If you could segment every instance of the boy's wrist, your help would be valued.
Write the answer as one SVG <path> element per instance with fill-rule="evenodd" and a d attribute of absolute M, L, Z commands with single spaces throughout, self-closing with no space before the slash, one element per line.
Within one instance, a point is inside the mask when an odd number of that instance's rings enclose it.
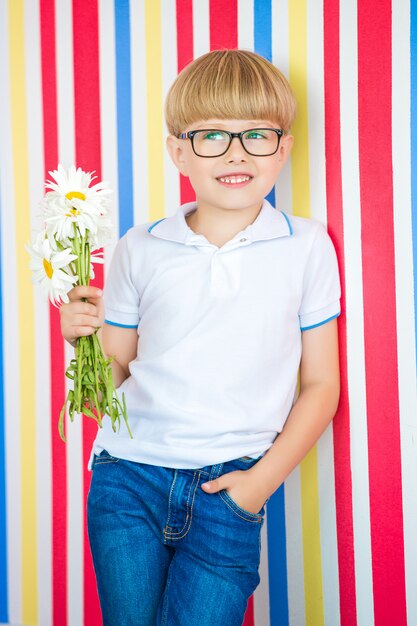
<path fill-rule="evenodd" d="M 247 471 L 246 474 L 251 485 L 254 490 L 256 489 L 260 496 L 264 501 L 268 500 L 275 492 L 280 485 L 282 481 L 280 482 L 268 480 L 268 476 L 270 476 L 270 472 L 266 468 L 265 464 L 259 466 L 260 460 L 258 463 Z"/>

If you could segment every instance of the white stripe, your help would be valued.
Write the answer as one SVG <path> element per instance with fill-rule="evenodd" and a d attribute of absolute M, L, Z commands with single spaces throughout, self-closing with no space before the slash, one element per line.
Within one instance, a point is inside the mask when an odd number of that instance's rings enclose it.
<path fill-rule="evenodd" d="M 286 536 L 287 562 L 288 598 L 289 620 L 289 626 L 304 626 L 305 622 L 305 605 L 304 572 L 303 544 L 302 529 L 301 486 L 300 479 L 300 468 L 298 465 L 285 481 L 285 514 Z"/>
<path fill-rule="evenodd" d="M 193 31 L 194 53 L 194 59 L 210 51 L 210 19 L 209 0 L 193 0 Z"/>
<path fill-rule="evenodd" d="M 325 226 L 327 221 L 326 208 L 326 187 L 324 107 L 324 68 L 323 45 L 323 11 L 322 2 L 317 3 L 307 3 L 307 80 L 308 114 L 309 167 L 310 175 L 310 211 L 311 217 L 320 220 Z"/>
<path fill-rule="evenodd" d="M 351 455 L 354 542 L 357 610 L 358 626 L 367 626 L 374 623 L 370 527 L 367 430 L 366 415 L 366 392 L 364 350 L 363 295 L 362 280 L 361 225 L 359 175 L 357 80 L 357 15 L 355 3 L 340 3 L 340 90 L 341 112 L 341 145 L 344 235 L 345 243 L 344 252 L 346 272 L 346 301 L 348 376 L 350 413 Z"/>
<path fill-rule="evenodd" d="M 81 624 L 83 619 L 83 492 L 82 469 L 82 433 L 79 421 L 75 424 L 69 424 L 67 419 L 65 424 L 67 440 L 66 444 L 67 464 L 66 488 L 67 492 L 67 595 L 68 617 L 69 624 Z M 57 83 L 58 133 L 58 151 L 59 161 L 66 166 L 75 165 L 75 130 L 74 107 L 74 88 L 80 88 L 74 85 L 73 64 L 72 14 L 71 3 L 56 2 L 56 25 Z M 65 368 L 69 363 L 69 357 L 72 351 L 65 345 Z M 59 415 L 51 415 L 52 428 L 56 428 Z M 71 386 L 69 380 L 65 378 L 65 395 Z"/>
<path fill-rule="evenodd" d="M 238 48 L 254 51 L 254 0 L 238 0 Z"/>
<path fill-rule="evenodd" d="M 175 2 L 164 3 L 161 13 L 161 22 L 162 72 L 163 101 L 164 103 L 169 88 L 177 75 L 177 49 L 176 26 L 176 17 Z M 180 180 L 178 171 L 172 162 L 166 149 L 165 140 L 167 133 L 165 123 L 163 119 L 164 136 L 163 134 L 164 174 L 164 185 L 165 191 L 164 195 L 165 205 L 164 215 L 172 215 L 176 211 L 180 203 Z M 163 115 L 163 109 L 160 114 Z"/>
<path fill-rule="evenodd" d="M 267 530 L 268 522 L 267 511 L 266 514 L 264 523 L 261 530 L 261 554 L 259 570 L 260 578 L 260 583 L 254 594 L 254 622 L 255 626 L 270 626 L 269 595 L 268 553 L 268 543 Z"/>
<path fill-rule="evenodd" d="M 52 515 L 51 480 L 50 402 L 50 377 L 49 306 L 48 301 L 38 286 L 34 286 L 34 297 L 35 381 L 36 433 L 36 491 L 37 501 L 36 505 L 37 551 L 38 557 L 37 562 L 38 600 L 39 619 L 43 626 L 52 626 Z M 43 143 L 42 89 L 40 49 L 40 25 L 39 4 L 25 0 L 25 43 L 26 77 L 27 101 L 29 177 L 29 192 L 32 230 L 39 233 L 43 225 L 40 216 L 40 203 L 44 193 L 44 178 Z"/>
<path fill-rule="evenodd" d="M 146 95 L 147 91 L 146 76 L 146 48 L 145 25 L 145 3 L 131 1 L 130 6 L 131 41 L 132 111 L 132 147 L 134 191 L 134 224 L 142 223 L 149 220 L 149 194 L 147 152 L 148 132 Z"/>
<path fill-rule="evenodd" d="M 394 220 L 396 283 L 399 396 L 402 463 L 402 487 L 407 607 L 407 624 L 417 624 L 417 596 L 415 592 L 417 576 L 417 446 L 416 440 L 417 426 L 416 365 L 413 289 L 413 264 L 411 207 L 410 128 L 410 49 L 409 45 L 410 11 L 409 1 L 392 4 L 392 108 Z"/>
<path fill-rule="evenodd" d="M 56 52 L 57 74 L 57 104 L 58 126 L 58 153 L 60 161 L 66 168 L 75 164 L 75 138 L 74 115 L 74 80 L 73 65 L 72 42 L 72 12 L 71 3 L 56 1 Z M 83 88 L 81 85 L 75 88 Z"/>
<path fill-rule="evenodd" d="M 324 616 L 324 623 L 334 626 L 340 626 L 339 578 L 336 521 L 335 488 L 334 470 L 333 435 L 332 425 L 329 426 L 317 443 L 318 461 L 318 476 L 320 519 L 320 533 Z"/>
<path fill-rule="evenodd" d="M 119 225 L 118 167 L 116 93 L 115 42 L 115 31 L 114 0 L 99 0 L 99 39 L 100 105 L 101 148 L 102 178 L 110 183 L 113 192 L 111 206 L 111 219 L 113 226 L 114 237 L 110 243 L 106 245 L 105 252 L 106 261 L 111 258 L 118 239 Z M 108 265 L 107 261 L 104 266 L 104 278 L 106 277 Z"/>
<path fill-rule="evenodd" d="M 285 76 L 288 80 L 289 74 L 289 43 L 288 20 L 288 2 L 272 2 L 272 62 Z M 291 164 L 291 157 L 281 172 L 277 183 L 275 187 L 276 207 L 288 213 L 292 213 L 292 187 Z"/>
<path fill-rule="evenodd" d="M 307 2 L 307 68 L 309 159 L 310 181 L 310 215 L 325 225 L 327 221 L 326 204 L 326 188 L 324 87 L 323 22 L 323 8 Z M 339 581 L 336 522 L 335 488 L 333 444 L 333 432 L 331 424 L 317 443 L 320 525 L 323 601 L 325 624 L 340 625 Z"/>
<path fill-rule="evenodd" d="M 21 473 L 20 469 L 19 394 L 18 336 L 17 277 L 15 258 L 15 222 L 14 201 L 10 98 L 8 19 L 6 2 L 0 2 L 0 81 L 2 93 L 0 100 L 0 161 L 2 221 L 1 235 L 2 239 L 2 270 L 3 292 L 8 297 L 4 299 L 3 318 L 4 363 L 8 365 L 4 369 L 5 420 L 6 489 L 7 525 L 8 592 L 9 618 L 11 622 L 22 623 L 22 566 L 21 531 Z"/>

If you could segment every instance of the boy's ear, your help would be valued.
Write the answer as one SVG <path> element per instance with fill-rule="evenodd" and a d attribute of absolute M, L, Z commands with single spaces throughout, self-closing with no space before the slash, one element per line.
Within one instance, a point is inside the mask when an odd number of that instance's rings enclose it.
<path fill-rule="evenodd" d="M 166 140 L 166 144 L 169 155 L 174 164 L 181 173 L 186 176 L 188 175 L 187 172 L 186 163 L 184 157 L 184 142 L 173 135 L 169 135 Z"/>
<path fill-rule="evenodd" d="M 285 162 L 288 158 L 290 154 L 294 142 L 294 138 L 291 134 L 286 134 L 282 136 L 280 142 L 278 152 L 281 160 Z"/>

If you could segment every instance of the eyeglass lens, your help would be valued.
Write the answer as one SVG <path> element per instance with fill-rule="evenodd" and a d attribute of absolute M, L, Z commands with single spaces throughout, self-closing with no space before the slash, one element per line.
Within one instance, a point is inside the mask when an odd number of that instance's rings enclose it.
<path fill-rule="evenodd" d="M 280 137 L 274 130 L 264 129 L 252 129 L 245 132 L 242 136 L 243 146 L 248 153 L 259 156 L 266 156 L 272 154 L 277 150 Z M 219 130 L 202 130 L 195 133 L 193 139 L 195 153 L 201 156 L 218 156 L 226 152 L 231 141 L 230 137 L 226 132 Z"/>

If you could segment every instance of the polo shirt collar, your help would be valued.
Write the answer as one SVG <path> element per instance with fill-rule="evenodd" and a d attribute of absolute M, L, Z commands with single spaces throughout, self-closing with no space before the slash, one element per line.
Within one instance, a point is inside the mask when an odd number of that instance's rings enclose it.
<path fill-rule="evenodd" d="M 288 236 L 292 236 L 292 229 L 289 217 L 281 211 L 276 209 L 265 199 L 256 220 L 235 236 L 237 238 L 241 238 L 243 234 L 248 243 L 256 241 L 273 239 L 279 237 Z M 148 228 L 148 232 L 154 236 L 171 241 L 187 244 L 195 244 L 196 234 L 189 227 L 185 219 L 186 215 L 196 210 L 197 206 L 196 202 L 190 202 L 180 206 L 175 214 L 152 223 Z"/>

